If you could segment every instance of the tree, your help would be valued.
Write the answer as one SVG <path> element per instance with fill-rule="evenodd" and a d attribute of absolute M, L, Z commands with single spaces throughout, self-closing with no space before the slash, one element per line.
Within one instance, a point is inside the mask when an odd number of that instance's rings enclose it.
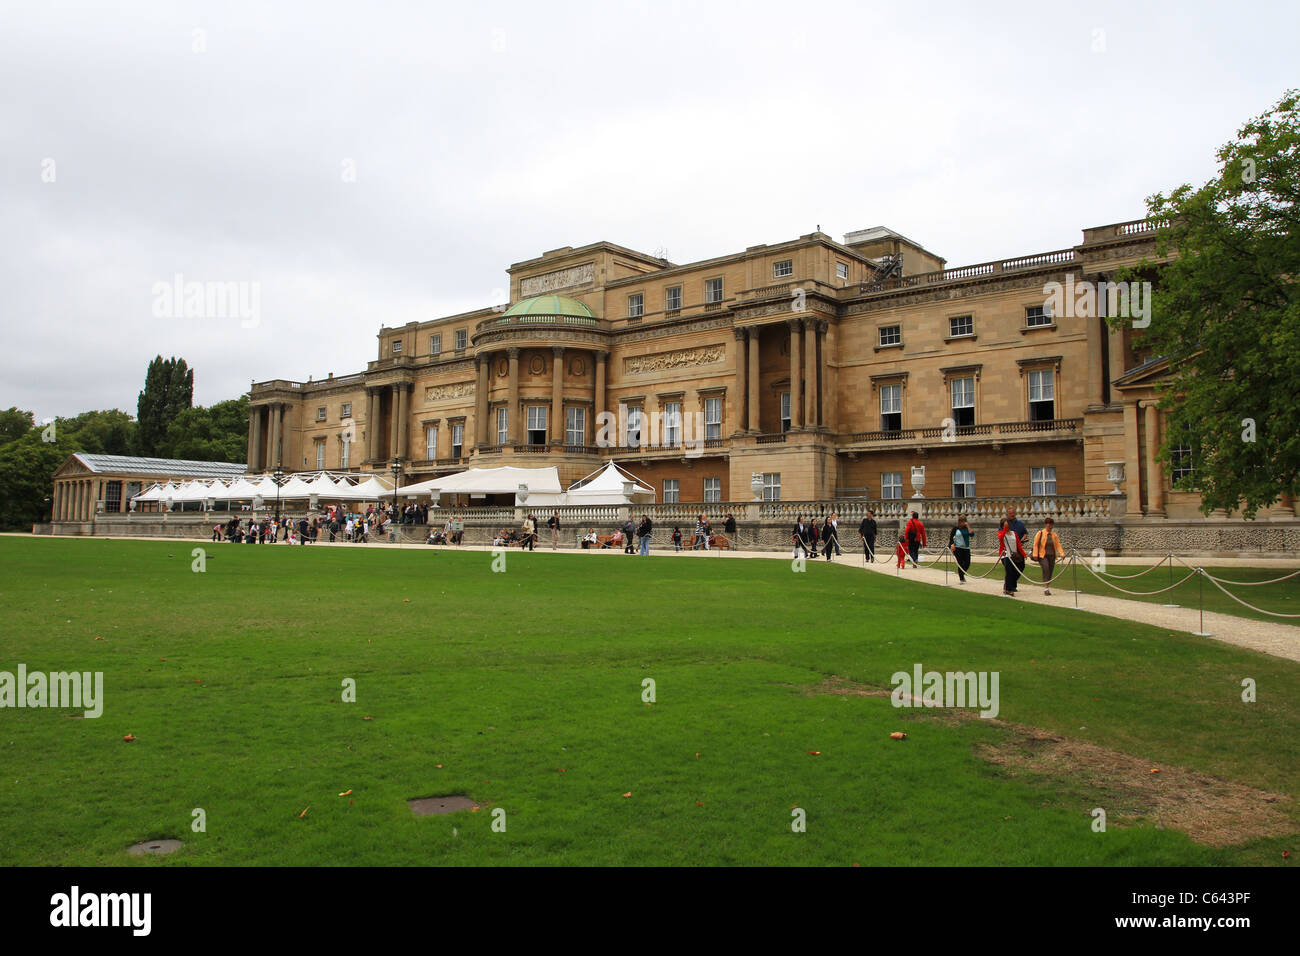
<path fill-rule="evenodd" d="M 1192 465 L 1193 474 L 1177 485 L 1200 492 L 1203 512 L 1240 509 L 1247 517 L 1300 489 L 1300 350 L 1300 234 L 1300 91 L 1288 91 L 1273 108 L 1242 126 L 1235 140 L 1218 149 L 1219 173 L 1198 189 L 1186 184 L 1146 200 L 1150 218 L 1169 222 L 1157 232 L 1156 255 L 1176 257 L 1164 264 L 1143 263 L 1120 278 L 1131 280 L 1156 275 L 1149 327 L 1142 331 L 1141 346 L 1170 359 L 1170 372 L 1159 399 L 1168 421 L 1158 456 L 1164 467 Z"/>
<path fill-rule="evenodd" d="M 163 457 L 207 461 L 241 463 L 247 460 L 249 404 L 247 395 L 236 399 L 216 403 L 209 407 L 198 406 L 182 411 L 170 425 L 159 452 Z"/>
<path fill-rule="evenodd" d="M 45 442 L 42 428 L 34 426 L 21 436 L 0 446 L 0 528 L 7 530 L 30 530 L 32 524 L 49 518 L 53 485 L 52 474 L 74 450 L 71 437 L 60 433 L 56 419 L 55 442 Z"/>
<path fill-rule="evenodd" d="M 55 424 L 56 433 L 68 436 L 73 451 L 95 454 L 129 455 L 135 441 L 136 423 L 128 414 L 116 409 L 84 412 L 70 419 L 56 419 Z"/>
<path fill-rule="evenodd" d="M 35 426 L 35 418 L 33 413 L 29 411 L 23 411 L 11 406 L 8 410 L 0 411 L 0 446 L 21 437 Z"/>
<path fill-rule="evenodd" d="M 159 354 L 148 366 L 144 389 L 138 396 L 135 454 L 143 456 L 157 456 L 160 445 L 164 442 L 168 427 L 182 411 L 191 407 L 193 391 L 193 373 L 183 359 L 170 358 L 164 361 Z"/>

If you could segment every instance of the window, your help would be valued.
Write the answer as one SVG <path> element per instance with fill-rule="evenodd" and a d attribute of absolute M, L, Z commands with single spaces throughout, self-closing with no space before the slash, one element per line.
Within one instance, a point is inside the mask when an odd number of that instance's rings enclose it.
<path fill-rule="evenodd" d="M 1031 421 L 1050 421 L 1054 419 L 1054 371 L 1049 368 L 1029 371 L 1029 408 Z"/>
<path fill-rule="evenodd" d="M 1056 476 L 1056 470 L 1053 466 L 1031 468 L 1031 495 L 1038 496 L 1056 495 L 1057 491 Z"/>
<path fill-rule="evenodd" d="M 901 431 L 901 384 L 883 385 L 880 390 L 881 400 L 881 431 Z"/>
<path fill-rule="evenodd" d="M 458 351 L 464 350 L 467 346 L 467 329 L 460 329 L 455 331 L 455 349 Z"/>
<path fill-rule="evenodd" d="M 343 403 L 341 410 L 341 418 L 346 419 L 352 416 L 352 403 Z"/>
<path fill-rule="evenodd" d="M 642 293 L 637 293 L 628 296 L 628 317 L 641 317 L 644 313 L 644 298 Z"/>
<path fill-rule="evenodd" d="M 528 445 L 545 445 L 547 441 L 547 406 L 527 406 Z"/>
<path fill-rule="evenodd" d="M 975 470 L 971 469 L 952 470 L 952 498 L 976 498 Z"/>
<path fill-rule="evenodd" d="M 960 316 L 950 317 L 950 337 L 957 337 L 973 335 L 973 315 Z"/>
<path fill-rule="evenodd" d="M 707 476 L 704 480 L 704 501 L 708 503 L 722 502 L 721 477 L 716 477 L 708 478 Z"/>
<path fill-rule="evenodd" d="M 681 444 L 682 416 L 680 402 L 669 402 L 664 405 L 663 426 L 664 445 L 671 447 Z"/>
<path fill-rule="evenodd" d="M 1050 305 L 1035 305 L 1026 308 L 1026 326 L 1031 328 L 1051 325 L 1053 317 L 1050 310 Z"/>
<path fill-rule="evenodd" d="M 778 278 L 787 277 L 793 275 L 793 262 L 789 259 L 774 262 L 773 271 L 774 278 Z"/>
<path fill-rule="evenodd" d="M 721 303 L 723 299 L 723 280 L 719 278 L 705 280 L 705 302 L 710 304 Z"/>
<path fill-rule="evenodd" d="M 844 280 L 848 280 L 849 276 L 849 267 L 847 263 L 841 262 L 836 262 L 836 270 L 837 278 Z"/>
<path fill-rule="evenodd" d="M 105 511 L 108 513 L 118 513 L 121 511 L 122 491 L 123 483 L 120 481 L 110 481 L 105 483 L 104 491 L 105 495 Z"/>
<path fill-rule="evenodd" d="M 441 333 L 434 333 L 430 339 L 430 354 L 433 356 L 438 356 L 441 352 Z"/>
<path fill-rule="evenodd" d="M 1195 479 L 1193 437 L 1190 426 L 1185 425 L 1180 429 L 1183 435 L 1178 444 L 1171 446 L 1170 459 L 1170 475 L 1172 487 L 1178 490 L 1192 490 L 1196 488 Z"/>
<path fill-rule="evenodd" d="M 901 344 L 901 326 L 897 325 L 884 326 L 879 329 L 879 343 L 881 347 L 897 346 Z"/>
<path fill-rule="evenodd" d="M 436 425 L 428 425 L 425 430 L 426 445 L 425 454 L 426 460 L 435 460 L 437 457 L 437 441 L 438 429 Z"/>
<path fill-rule="evenodd" d="M 341 438 L 340 465 L 341 470 L 350 468 L 350 448 L 351 440 L 347 437 Z"/>
<path fill-rule="evenodd" d="M 325 440 L 318 440 L 315 442 L 316 460 L 316 470 L 324 470 L 325 466 Z"/>
<path fill-rule="evenodd" d="M 902 472 L 881 473 L 881 499 L 900 499 L 903 497 Z"/>
<path fill-rule="evenodd" d="M 326 407 L 322 406 L 317 408 L 316 417 L 316 421 L 321 422 L 325 421 L 327 416 L 327 411 Z"/>
<path fill-rule="evenodd" d="M 464 428 L 463 424 L 452 425 L 452 457 L 458 459 L 462 456 L 463 438 L 463 432 Z"/>
<path fill-rule="evenodd" d="M 958 427 L 971 426 L 975 424 L 974 403 L 974 387 L 975 381 L 973 377 L 952 379 L 951 388 L 953 420 Z"/>
<path fill-rule="evenodd" d="M 781 489 L 780 473 L 763 473 L 763 487 L 762 500 L 767 501 L 778 501 L 782 498 L 780 493 Z"/>
<path fill-rule="evenodd" d="M 663 502 L 666 504 L 675 504 L 679 502 L 679 481 L 676 479 L 663 479 Z"/>
<path fill-rule="evenodd" d="M 665 291 L 665 311 L 671 311 L 680 310 L 682 307 L 682 291 L 680 286 L 669 287 Z"/>
<path fill-rule="evenodd" d="M 705 440 L 717 440 L 722 438 L 722 400 L 719 396 L 705 399 Z"/>
<path fill-rule="evenodd" d="M 391 341 L 391 351 L 393 355 L 401 354 L 402 350 L 402 343 L 400 339 Z"/>
<path fill-rule="evenodd" d="M 783 433 L 789 431 L 791 426 L 791 392 L 782 392 L 780 399 L 780 407 L 781 429 Z"/>
<path fill-rule="evenodd" d="M 566 431 L 565 444 L 572 446 L 581 446 L 585 444 L 586 437 L 585 414 L 585 408 L 578 406 L 570 406 L 565 409 L 566 419 Z"/>
<path fill-rule="evenodd" d="M 509 439 L 508 416 L 508 410 L 505 406 L 497 408 L 497 445 L 504 445 L 508 443 Z"/>
<path fill-rule="evenodd" d="M 628 410 L 626 439 L 625 444 L 629 447 L 639 447 L 641 443 L 641 408 L 638 406 L 631 406 Z"/>

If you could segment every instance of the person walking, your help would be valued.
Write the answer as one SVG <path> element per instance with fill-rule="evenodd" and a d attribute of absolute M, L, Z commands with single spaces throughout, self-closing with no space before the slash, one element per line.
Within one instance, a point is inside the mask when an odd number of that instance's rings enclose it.
<path fill-rule="evenodd" d="M 959 583 L 966 584 L 966 574 L 970 567 L 971 555 L 971 533 L 965 515 L 959 515 L 956 526 L 951 531 L 950 536 L 949 547 L 955 558 L 958 567 Z"/>
<path fill-rule="evenodd" d="M 877 525 L 872 512 L 869 508 L 865 516 L 860 523 L 858 531 L 860 539 L 863 543 L 865 560 L 870 563 L 875 563 L 875 545 L 877 534 Z"/>
<path fill-rule="evenodd" d="M 558 510 L 556 510 L 548 520 L 548 526 L 551 530 L 552 536 L 552 545 L 553 551 L 559 547 L 561 525 Z"/>
<path fill-rule="evenodd" d="M 693 546 L 693 550 L 708 550 L 708 543 L 709 525 L 703 513 L 700 513 L 697 517 L 697 521 Z"/>
<path fill-rule="evenodd" d="M 624 554 L 636 554 L 636 547 L 634 539 L 635 531 L 635 527 L 629 514 L 622 527 L 622 535 L 624 550 Z"/>
<path fill-rule="evenodd" d="M 802 548 L 804 558 L 810 556 L 808 536 L 809 536 L 809 530 L 803 519 L 803 515 L 798 515 L 796 524 L 792 530 L 793 551 L 792 558 L 798 558 Z"/>
<path fill-rule="evenodd" d="M 1031 557 L 1039 563 L 1042 573 L 1042 580 L 1044 587 L 1044 595 L 1051 596 L 1050 585 L 1058 557 L 1065 558 L 1059 537 L 1054 530 L 1054 519 L 1048 515 L 1044 522 L 1045 527 L 1035 535 L 1032 546 Z"/>
<path fill-rule="evenodd" d="M 918 512 L 912 511 L 910 520 L 906 524 L 904 534 L 912 564 L 914 568 L 919 568 L 919 549 L 926 544 L 926 529 L 919 517 Z"/>
<path fill-rule="evenodd" d="M 637 529 L 637 533 L 639 540 L 639 552 L 641 556 L 648 556 L 651 542 L 651 537 L 653 524 L 647 515 L 643 515 L 642 519 Z"/>
<path fill-rule="evenodd" d="M 838 541 L 838 523 L 836 513 L 832 512 L 824 524 L 822 537 L 825 543 L 823 555 L 829 562 L 832 558 L 832 548 L 838 555 L 842 555 Z"/>
<path fill-rule="evenodd" d="M 535 526 L 533 517 L 530 513 L 525 519 L 522 526 L 523 541 L 522 542 L 522 549 L 533 551 L 533 543 Z"/>
<path fill-rule="evenodd" d="M 679 526 L 674 526 L 672 534 L 672 541 L 674 546 L 674 550 L 678 552 L 682 551 L 682 533 Z"/>
<path fill-rule="evenodd" d="M 998 533 L 999 547 L 999 558 L 1005 568 L 1003 595 L 1015 597 L 1018 580 L 1022 573 L 1025 565 L 1025 554 L 1019 537 L 1012 526 L 1011 519 L 1005 517 L 1001 520 Z"/>

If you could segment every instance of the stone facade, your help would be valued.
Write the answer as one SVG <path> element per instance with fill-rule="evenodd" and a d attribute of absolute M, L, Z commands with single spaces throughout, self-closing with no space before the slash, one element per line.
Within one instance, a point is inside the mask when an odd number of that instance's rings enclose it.
<path fill-rule="evenodd" d="M 1122 462 L 1120 486 L 1129 519 L 1195 516 L 1195 495 L 1176 491 L 1152 461 L 1162 419 L 1150 405 L 1157 376 L 1136 328 L 1110 329 L 1097 313 L 1045 313 L 1047 284 L 1114 281 L 1119 270 L 1154 255 L 1154 224 L 1138 221 L 1085 229 L 1074 247 L 946 270 L 943 259 L 887 228 L 860 231 L 839 242 L 820 232 L 699 262 L 677 264 L 607 242 L 557 249 L 509 267 L 511 303 L 379 331 L 379 355 L 360 373 L 305 382 L 274 380 L 252 386 L 248 470 L 387 472 L 392 458 L 402 459 L 406 484 L 480 465 L 556 466 L 566 484 L 615 459 L 653 487 L 658 501 L 747 501 L 752 472 L 767 475 L 768 496 L 785 500 L 911 496 L 911 468 L 925 466 L 928 496 L 1057 494 L 1105 495 L 1117 487 L 1110 476 Z M 642 413 L 641 446 L 626 445 L 630 411 Z M 551 314 L 532 307 L 539 296 L 563 297 Z M 1291 502 L 1282 502 L 1270 517 L 1295 517 Z"/>

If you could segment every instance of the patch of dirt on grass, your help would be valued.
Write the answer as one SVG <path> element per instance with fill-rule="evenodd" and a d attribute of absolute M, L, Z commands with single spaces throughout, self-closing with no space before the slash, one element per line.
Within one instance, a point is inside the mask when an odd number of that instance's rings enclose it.
<path fill-rule="evenodd" d="M 998 745 L 978 744 L 975 749 L 978 756 L 1015 774 L 1026 771 L 1047 778 L 1070 796 L 1103 808 L 1112 826 L 1124 818 L 1153 820 L 1159 826 L 1182 831 L 1198 843 L 1214 847 L 1226 847 L 1258 839 L 1291 834 L 1296 828 L 1286 811 L 1292 800 L 1288 794 L 1270 792 L 1188 769 L 1157 763 L 1081 740 L 1054 735 L 1037 728 L 989 718 L 985 723 L 1010 732 Z M 832 675 L 820 684 L 804 688 L 809 696 L 820 694 L 844 696 L 889 698 L 892 690 L 860 684 Z M 916 708 L 908 711 L 910 719 L 925 719 L 949 726 L 980 719 L 977 709 L 920 708 L 920 699 L 913 698 Z"/>
<path fill-rule="evenodd" d="M 1054 735 L 1025 725 L 1003 724 L 1013 732 L 1004 742 L 996 746 L 981 744 L 976 746 L 977 755 L 1013 773 L 1025 770 L 1065 784 L 1072 793 L 1086 794 L 1088 800 L 1106 811 L 1108 822 L 1123 817 L 1151 819 L 1161 826 L 1185 832 L 1193 841 L 1214 847 L 1226 847 L 1258 839 L 1289 834 L 1296 829 L 1283 808 L 1291 802 L 1289 795 L 1266 791 L 1192 770 L 1146 760 L 1084 741 Z"/>

